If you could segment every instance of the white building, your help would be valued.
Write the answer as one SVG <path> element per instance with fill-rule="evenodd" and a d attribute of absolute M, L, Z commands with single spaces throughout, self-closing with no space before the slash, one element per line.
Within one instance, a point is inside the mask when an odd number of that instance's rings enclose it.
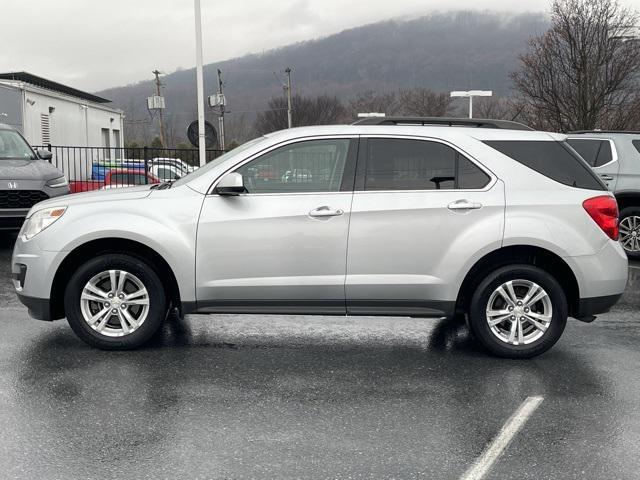
<path fill-rule="evenodd" d="M 56 146 L 92 147 L 122 148 L 124 144 L 123 128 L 124 114 L 122 110 L 108 106 L 109 100 L 24 72 L 0 73 L 0 122 L 14 126 L 21 131 L 30 144 L 38 146 L 50 144 Z"/>

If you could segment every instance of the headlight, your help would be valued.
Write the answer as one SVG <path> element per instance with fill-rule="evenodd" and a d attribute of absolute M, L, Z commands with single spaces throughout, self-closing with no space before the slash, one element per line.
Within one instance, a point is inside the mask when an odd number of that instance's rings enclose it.
<path fill-rule="evenodd" d="M 42 209 L 35 212 L 27 218 L 19 235 L 25 240 L 29 240 L 59 219 L 65 212 L 67 207 L 63 206 Z"/>
<path fill-rule="evenodd" d="M 54 188 L 68 186 L 69 184 L 66 178 L 67 177 L 62 176 L 62 177 L 55 178 L 48 181 L 44 184 L 48 187 Z"/>

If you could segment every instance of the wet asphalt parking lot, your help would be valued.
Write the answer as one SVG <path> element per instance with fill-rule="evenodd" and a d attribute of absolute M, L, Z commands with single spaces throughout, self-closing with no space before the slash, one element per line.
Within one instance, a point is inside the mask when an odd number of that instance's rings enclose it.
<path fill-rule="evenodd" d="M 616 308 L 590 325 L 570 320 L 562 340 L 549 352 L 533 360 L 513 361 L 489 357 L 473 344 L 463 323 L 423 319 L 280 316 L 189 316 L 184 322 L 170 321 L 149 347 L 134 352 L 105 352 L 91 349 L 77 339 L 65 321 L 48 323 L 31 320 L 15 296 L 9 280 L 11 250 L 15 235 L 0 232 L 0 478 L 92 479 L 97 478 L 411 478 L 460 479 L 495 439 L 509 418 L 528 397 L 542 397 L 542 401 L 483 478 L 496 479 L 638 479 L 640 470 L 640 265 L 631 265 L 628 290 Z"/>

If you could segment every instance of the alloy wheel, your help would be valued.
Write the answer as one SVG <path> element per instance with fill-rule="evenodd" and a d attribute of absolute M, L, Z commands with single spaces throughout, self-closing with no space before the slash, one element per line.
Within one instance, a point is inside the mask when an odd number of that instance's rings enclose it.
<path fill-rule="evenodd" d="M 97 274 L 88 281 L 83 289 L 81 296 L 81 310 L 84 320 L 92 329 L 101 334 L 110 337 L 120 337 L 131 334 L 143 324 L 149 314 L 149 294 L 141 280 L 134 275 L 123 270 L 108 270 Z"/>
<path fill-rule="evenodd" d="M 621 220 L 619 225 L 620 235 L 620 242 L 623 248 L 627 251 L 635 253 L 640 252 L 640 216 L 631 215 L 626 217 Z"/>
<path fill-rule="evenodd" d="M 503 342 L 512 345 L 524 345 L 532 343 L 541 338 L 550 326 L 553 314 L 552 303 L 548 294 L 540 285 L 528 280 L 518 279 L 506 282 L 496 288 L 489 298 L 486 309 L 486 319 L 493 335 Z"/>

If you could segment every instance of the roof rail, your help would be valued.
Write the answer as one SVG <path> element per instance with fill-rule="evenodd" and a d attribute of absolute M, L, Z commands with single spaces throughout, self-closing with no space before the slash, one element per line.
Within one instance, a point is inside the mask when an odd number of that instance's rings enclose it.
<path fill-rule="evenodd" d="M 535 130 L 524 124 L 517 122 L 505 120 L 457 118 L 441 117 L 370 117 L 361 119 L 353 123 L 353 125 L 420 125 L 425 126 L 430 125 L 453 126 L 459 126 L 483 128 L 505 129 L 518 130 Z"/>
<path fill-rule="evenodd" d="M 571 131 L 567 134 L 602 134 L 600 133 L 607 134 L 640 134 L 640 131 L 622 130 L 606 130 L 595 129 L 591 130 L 583 130 Z"/>

